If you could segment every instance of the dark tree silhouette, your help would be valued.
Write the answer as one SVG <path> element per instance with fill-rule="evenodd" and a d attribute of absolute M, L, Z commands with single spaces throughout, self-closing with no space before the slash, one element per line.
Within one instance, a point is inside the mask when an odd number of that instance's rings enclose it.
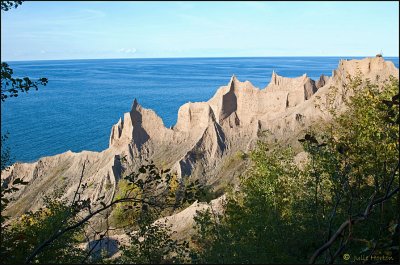
<path fill-rule="evenodd" d="M 22 4 L 23 1 L 1 1 L 1 10 L 4 11 L 8 11 L 13 8 L 17 8 L 18 6 Z"/>
<path fill-rule="evenodd" d="M 2 62 L 1 65 L 1 101 L 5 101 L 6 98 L 11 97 L 17 97 L 19 92 L 28 92 L 32 88 L 38 91 L 38 86 L 41 85 L 46 86 L 48 82 L 48 78 L 40 78 L 36 81 L 32 81 L 29 77 L 17 78 L 12 77 L 13 71 L 6 62 Z"/>

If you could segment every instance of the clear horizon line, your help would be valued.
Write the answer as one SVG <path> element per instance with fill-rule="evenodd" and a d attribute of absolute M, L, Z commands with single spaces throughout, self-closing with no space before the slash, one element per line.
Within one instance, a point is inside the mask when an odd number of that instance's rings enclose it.
<path fill-rule="evenodd" d="M 333 55 L 319 56 L 305 55 L 303 56 L 298 55 L 294 56 L 221 56 L 199 57 L 145 57 L 123 58 L 83 58 L 61 59 L 34 59 L 28 60 L 24 59 L 16 60 L 0 60 L 3 62 L 22 62 L 45 61 L 61 61 L 84 60 L 115 60 L 144 59 L 200 59 L 223 58 L 290 58 L 302 58 L 306 57 L 313 58 L 323 58 L 332 57 L 330 58 L 339 57 L 360 57 L 362 58 L 375 57 L 377 56 L 357 55 Z M 383 58 L 387 57 L 388 58 L 398 58 L 400 57 L 391 55 L 389 56 L 383 56 Z"/>

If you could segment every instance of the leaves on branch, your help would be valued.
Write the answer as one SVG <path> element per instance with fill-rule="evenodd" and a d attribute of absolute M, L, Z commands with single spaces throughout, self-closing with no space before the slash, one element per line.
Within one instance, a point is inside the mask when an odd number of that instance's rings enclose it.
<path fill-rule="evenodd" d="M 17 97 L 19 92 L 25 92 L 27 93 L 30 89 L 35 88 L 33 89 L 38 90 L 38 86 L 41 85 L 46 86 L 48 82 L 48 78 L 40 78 L 36 81 L 32 81 L 29 77 L 19 78 L 15 78 L 11 75 L 13 75 L 13 71 L 6 62 L 2 62 L 1 65 L 1 101 L 5 101 L 9 97 Z M 3 0 L 2 3 L 3 5 Z"/>
<path fill-rule="evenodd" d="M 1 10 L 4 11 L 8 11 L 13 8 L 17 8 L 18 6 L 22 4 L 23 1 L 1 1 Z"/>

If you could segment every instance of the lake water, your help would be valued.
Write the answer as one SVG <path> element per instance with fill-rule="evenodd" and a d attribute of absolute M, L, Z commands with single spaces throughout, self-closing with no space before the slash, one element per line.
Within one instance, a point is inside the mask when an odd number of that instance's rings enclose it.
<path fill-rule="evenodd" d="M 284 77 L 294 77 L 306 74 L 315 80 L 322 74 L 330 76 L 333 69 L 337 68 L 340 57 L 272 57 L 270 58 L 197 58 L 80 60 L 9 62 L 14 71 L 14 76 L 28 76 L 32 79 L 46 76 L 49 80 L 47 87 L 39 87 L 39 91 L 31 91 L 27 94 L 21 94 L 16 98 L 10 98 L 1 104 L 1 133 L 9 132 L 8 144 L 15 161 L 34 161 L 41 157 L 58 154 L 70 150 L 76 152 L 84 150 L 100 151 L 107 148 L 111 128 L 125 112 L 129 111 L 135 97 L 143 107 L 153 109 L 163 120 L 167 127 L 176 124 L 178 107 L 187 102 L 208 101 L 219 87 L 227 84 L 234 73 L 240 81 L 250 80 L 257 87 L 264 88 L 269 82 L 273 70 Z M 398 68 L 399 58 L 384 58 L 393 61 Z M 343 57 L 344 60 L 358 57 Z"/>

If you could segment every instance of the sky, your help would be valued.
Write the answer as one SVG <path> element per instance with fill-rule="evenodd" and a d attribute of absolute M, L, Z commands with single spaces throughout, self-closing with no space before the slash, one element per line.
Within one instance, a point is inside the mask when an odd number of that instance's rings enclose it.
<path fill-rule="evenodd" d="M 236 2 L 173 2 L 79 1 L 73 2 L 61 1 L 26 1 L 16 9 L 5 12 L 1 11 L 1 61 L 75 59 L 136 58 L 204 57 L 313 56 L 374 56 L 381 51 L 384 56 L 399 56 L 399 3 L 396 1 L 388 2 L 267 2 L 260 1 Z"/>

